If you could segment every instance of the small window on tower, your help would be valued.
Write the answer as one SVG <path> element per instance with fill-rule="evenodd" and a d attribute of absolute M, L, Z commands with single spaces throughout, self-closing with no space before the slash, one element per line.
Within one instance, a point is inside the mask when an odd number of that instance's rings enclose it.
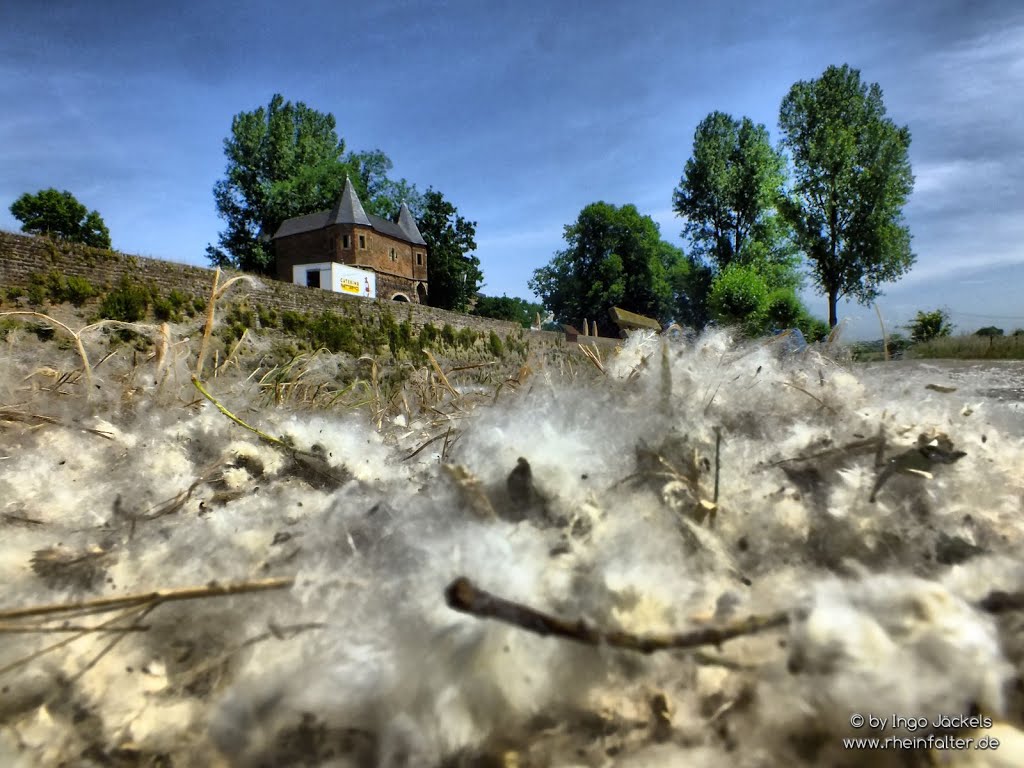
<path fill-rule="evenodd" d="M 366 249 L 366 240 L 365 235 L 360 234 L 362 235 L 359 235 L 359 248 L 362 249 Z"/>
<path fill-rule="evenodd" d="M 342 245 L 343 249 L 348 250 L 350 247 L 350 235 L 343 235 L 342 240 Z"/>
<path fill-rule="evenodd" d="M 421 266 L 423 263 L 423 254 L 418 252 L 416 254 L 416 261 L 417 265 Z"/>
<path fill-rule="evenodd" d="M 391 248 L 390 251 L 390 256 L 392 261 L 396 261 L 397 257 L 395 248 Z"/>

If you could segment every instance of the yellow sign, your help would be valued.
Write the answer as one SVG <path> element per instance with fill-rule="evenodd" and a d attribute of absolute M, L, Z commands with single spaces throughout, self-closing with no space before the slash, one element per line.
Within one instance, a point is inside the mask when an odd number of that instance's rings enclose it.
<path fill-rule="evenodd" d="M 341 292 L 359 295 L 362 293 L 361 287 L 357 281 L 349 279 L 343 278 L 341 280 Z"/>

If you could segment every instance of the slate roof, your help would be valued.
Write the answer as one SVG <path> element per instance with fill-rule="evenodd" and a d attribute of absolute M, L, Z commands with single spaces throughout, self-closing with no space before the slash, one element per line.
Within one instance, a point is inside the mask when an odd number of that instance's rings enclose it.
<path fill-rule="evenodd" d="M 370 214 L 366 214 L 350 180 L 347 178 L 342 194 L 332 209 L 287 219 L 280 226 L 272 239 L 278 239 L 284 237 L 317 230 L 336 224 L 357 224 L 370 227 L 377 232 L 395 239 L 420 245 L 426 245 L 406 204 L 403 201 L 398 223 Z"/>
<path fill-rule="evenodd" d="M 328 225 L 339 224 L 358 224 L 366 226 L 372 226 L 366 214 L 351 182 L 350 178 L 346 177 L 346 181 L 341 196 L 331 211 L 328 217 Z"/>
<path fill-rule="evenodd" d="M 398 225 L 406 234 L 409 240 L 415 244 L 426 245 L 411 214 L 408 207 L 404 201 L 402 202 L 398 221 Z"/>

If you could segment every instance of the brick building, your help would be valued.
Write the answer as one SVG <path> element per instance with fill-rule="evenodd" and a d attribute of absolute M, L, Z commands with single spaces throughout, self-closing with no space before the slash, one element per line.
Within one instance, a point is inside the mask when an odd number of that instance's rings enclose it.
<path fill-rule="evenodd" d="M 427 295 L 427 247 L 407 206 L 403 202 L 397 223 L 366 213 L 350 180 L 346 180 L 341 196 L 332 209 L 289 219 L 283 222 L 273 236 L 278 279 L 292 283 L 294 267 L 302 265 L 342 264 L 353 267 L 372 270 L 376 276 L 376 294 L 379 298 L 424 303 Z"/>

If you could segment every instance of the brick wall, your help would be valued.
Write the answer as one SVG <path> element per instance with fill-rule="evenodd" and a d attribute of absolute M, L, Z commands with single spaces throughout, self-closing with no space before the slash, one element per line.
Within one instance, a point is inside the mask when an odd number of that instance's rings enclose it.
<path fill-rule="evenodd" d="M 203 297 L 209 296 L 212 285 L 214 270 L 161 260 L 130 255 L 36 237 L 0 231 L 0 286 L 29 286 L 32 275 L 57 270 L 65 274 L 84 277 L 97 287 L 112 287 L 126 274 L 133 280 L 155 284 L 164 295 L 173 289 Z M 416 304 L 362 298 L 299 286 L 260 276 L 260 286 L 232 288 L 228 296 L 246 296 L 250 302 L 278 309 L 317 313 L 327 311 L 368 320 L 377 320 L 386 308 L 399 321 L 408 320 L 416 330 L 428 322 L 439 328 L 448 323 L 457 329 L 469 328 L 486 333 L 493 329 L 500 337 L 517 336 L 522 328 L 516 323 L 472 316 Z M 533 345 L 565 347 L 564 333 L 525 331 L 525 338 Z M 241 273 L 223 270 L 222 281 Z M 602 345 L 615 342 L 601 339 Z"/>

